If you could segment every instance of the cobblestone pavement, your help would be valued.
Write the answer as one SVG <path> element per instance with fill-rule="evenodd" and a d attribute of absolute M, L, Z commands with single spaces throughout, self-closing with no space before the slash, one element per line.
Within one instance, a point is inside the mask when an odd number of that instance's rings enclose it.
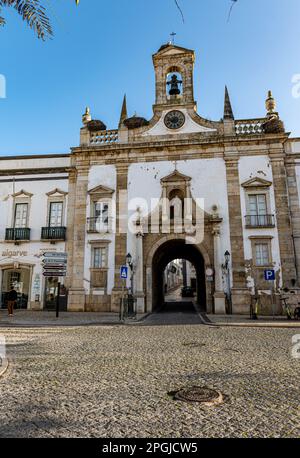
<path fill-rule="evenodd" d="M 0 437 L 239 437 L 300 437 L 300 360 L 291 359 L 293 329 L 221 328 L 198 325 L 150 326 L 131 326 L 123 326 L 1 329 L 7 340 L 7 352 L 10 359 L 10 365 L 4 376 L 0 378 Z M 166 393 L 190 385 L 207 386 L 219 390 L 227 396 L 225 404 L 213 408 L 175 401 Z"/>

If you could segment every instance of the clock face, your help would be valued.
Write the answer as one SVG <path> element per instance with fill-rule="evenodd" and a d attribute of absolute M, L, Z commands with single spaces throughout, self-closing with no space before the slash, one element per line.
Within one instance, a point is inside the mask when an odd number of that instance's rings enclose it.
<path fill-rule="evenodd" d="M 167 128 L 172 129 L 178 129 L 182 127 L 184 125 L 185 121 L 185 116 L 182 112 L 177 110 L 174 110 L 170 112 L 165 116 L 165 124 Z"/>

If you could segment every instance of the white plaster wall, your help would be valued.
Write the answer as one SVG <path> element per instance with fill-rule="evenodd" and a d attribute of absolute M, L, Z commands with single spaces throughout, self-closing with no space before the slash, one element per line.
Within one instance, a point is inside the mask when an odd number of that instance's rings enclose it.
<path fill-rule="evenodd" d="M 54 157 L 48 156 L 32 158 L 21 157 L 15 156 L 17 157 L 5 158 L 0 158 L 0 170 L 12 170 L 21 169 L 19 170 L 28 169 L 35 169 L 51 167 L 68 167 L 70 164 L 70 156 L 62 156 Z"/>
<path fill-rule="evenodd" d="M 291 145 L 291 149 L 292 153 L 300 153 L 300 140 L 292 140 L 289 142 Z"/>
<path fill-rule="evenodd" d="M 12 194 L 20 192 L 22 190 L 33 194 L 30 200 L 30 209 L 28 225 L 31 229 L 31 241 L 39 241 L 41 234 L 41 227 L 47 226 L 48 195 L 47 194 L 57 188 L 64 192 L 68 192 L 68 179 L 60 180 L 50 180 L 32 181 L 18 181 L 14 183 L 0 183 L 0 240 L 4 240 L 5 236 L 5 228 L 12 227 L 13 221 L 13 199 Z M 64 212 L 64 224 L 66 227 L 67 208 L 67 197 Z M 42 178 L 48 178 L 44 174 Z M 37 175 L 31 178 L 37 179 Z M 51 178 L 50 174 L 48 177 Z"/>
<path fill-rule="evenodd" d="M 241 187 L 241 205 L 244 239 L 245 260 L 249 260 L 253 257 L 252 252 L 250 236 L 272 236 L 273 238 L 271 243 L 272 249 L 272 259 L 274 263 L 275 270 L 278 271 L 281 265 L 279 243 L 277 227 L 273 228 L 259 229 L 246 229 L 246 225 L 245 216 L 247 215 L 246 198 L 246 194 L 243 187 Z M 257 177 L 273 182 L 272 168 L 268 156 L 249 156 L 240 158 L 239 165 L 239 171 L 240 183 L 241 185 L 248 180 L 252 178 Z M 276 215 L 276 210 L 274 190 L 273 184 L 270 188 L 270 213 Z"/>
<path fill-rule="evenodd" d="M 92 247 L 90 241 L 101 240 L 109 241 L 108 248 L 108 265 L 109 269 L 108 274 L 108 278 L 107 293 L 110 294 L 114 285 L 115 251 L 115 233 L 110 233 L 108 234 L 87 234 L 86 241 L 85 254 L 84 277 L 85 279 L 84 286 L 88 295 L 90 292 L 90 282 L 91 253 Z M 101 165 L 99 166 L 93 166 L 90 168 L 88 180 L 88 191 L 98 186 L 104 186 L 114 190 L 116 190 L 116 170 L 114 165 Z M 91 213 L 90 204 L 90 199 L 88 194 L 87 199 L 87 217 L 89 217 Z M 115 193 L 112 197 L 115 198 Z"/>
<path fill-rule="evenodd" d="M 223 218 L 221 240 L 221 249 L 224 254 L 226 250 L 231 251 L 228 209 L 226 169 L 223 159 L 216 158 L 214 159 L 198 159 L 186 161 L 177 161 L 177 171 L 192 178 L 191 185 L 191 190 L 193 198 L 203 198 L 205 212 L 212 213 L 212 205 L 218 205 L 219 215 Z M 131 216 L 135 208 L 139 205 L 145 216 L 150 213 L 151 198 L 160 198 L 162 191 L 160 180 L 164 177 L 174 172 L 175 168 L 174 162 L 163 161 L 161 162 L 152 162 L 132 164 L 129 168 L 128 187 L 128 198 L 132 205 L 132 211 L 128 213 Z M 128 231 L 128 251 L 135 254 L 135 236 Z"/>
<path fill-rule="evenodd" d="M 164 122 L 164 119 L 167 113 L 173 110 L 167 110 L 162 112 L 162 115 L 156 125 L 143 134 L 143 136 L 148 136 L 157 135 L 155 136 L 164 135 L 174 135 L 190 133 L 194 133 L 213 132 L 216 130 L 215 129 L 211 129 L 198 124 L 191 118 L 186 109 L 179 110 L 184 113 L 185 117 L 185 124 L 179 129 L 173 130 L 167 128 Z"/>

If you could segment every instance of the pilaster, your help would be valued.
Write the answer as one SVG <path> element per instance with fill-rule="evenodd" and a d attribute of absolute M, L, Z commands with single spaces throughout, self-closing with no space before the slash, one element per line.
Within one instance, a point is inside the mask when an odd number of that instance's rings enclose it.
<path fill-rule="evenodd" d="M 215 282 L 214 305 L 215 314 L 226 314 L 225 299 L 225 295 L 223 290 L 222 267 L 221 241 L 220 238 L 220 223 L 216 223 L 218 224 L 214 224 L 213 230 L 214 244 L 214 260 Z"/>
<path fill-rule="evenodd" d="M 287 183 L 288 187 L 289 198 L 290 206 L 290 210 L 292 226 L 292 235 L 294 244 L 295 256 L 296 267 L 297 285 L 300 286 L 300 219 L 299 194 L 298 190 L 296 173 L 295 164 L 293 160 L 291 160 L 286 162 Z"/>
<path fill-rule="evenodd" d="M 115 264 L 114 287 L 112 291 L 111 302 L 111 311 L 118 312 L 120 308 L 120 299 L 122 295 L 122 280 L 120 277 L 120 268 L 126 262 L 127 247 L 128 207 L 127 198 L 128 176 L 128 164 L 120 164 L 116 166 L 116 223 L 115 246 Z"/>
<path fill-rule="evenodd" d="M 293 242 L 293 230 L 290 204 L 288 190 L 288 172 L 290 175 L 290 182 L 291 202 L 295 211 L 295 190 L 295 183 L 293 183 L 292 171 L 287 172 L 285 164 L 284 151 L 275 151 L 270 154 L 273 176 L 273 181 L 276 209 L 276 219 L 280 250 L 281 266 L 283 286 L 289 288 L 294 286 L 292 280 L 297 280 L 295 256 L 295 252 Z M 297 213 L 295 213 L 296 218 Z"/>
<path fill-rule="evenodd" d="M 139 231 L 136 235 L 136 288 L 135 295 L 137 302 L 137 313 L 145 313 L 145 294 L 143 289 L 144 281 L 143 275 L 144 271 L 143 260 L 143 233 Z"/>
<path fill-rule="evenodd" d="M 241 209 L 239 170 L 238 166 L 239 162 L 239 158 L 237 153 L 227 152 L 225 155 L 228 201 L 231 249 L 232 269 L 232 276 L 233 283 L 231 291 L 232 303 L 232 309 L 233 313 L 248 313 L 250 304 L 250 294 L 247 288 L 245 266 L 242 216 Z"/>
<path fill-rule="evenodd" d="M 89 165 L 82 165 L 77 167 L 77 172 L 74 203 L 73 220 L 72 263 L 70 268 L 70 276 L 71 286 L 69 290 L 68 306 L 68 310 L 73 311 L 85 311 L 84 269 L 85 249 L 86 223 L 86 215 L 87 199 L 88 183 Z"/>

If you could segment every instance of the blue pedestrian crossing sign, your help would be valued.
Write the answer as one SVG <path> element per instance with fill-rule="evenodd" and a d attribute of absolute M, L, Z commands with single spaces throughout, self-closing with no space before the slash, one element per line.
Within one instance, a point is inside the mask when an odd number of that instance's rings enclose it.
<path fill-rule="evenodd" d="M 266 281 L 275 281 L 275 270 L 271 269 L 267 270 L 265 270 L 264 273 L 264 277 Z"/>
<path fill-rule="evenodd" d="M 126 266 L 122 266 L 120 270 L 120 275 L 121 279 L 127 279 L 128 277 L 128 267 Z"/>

